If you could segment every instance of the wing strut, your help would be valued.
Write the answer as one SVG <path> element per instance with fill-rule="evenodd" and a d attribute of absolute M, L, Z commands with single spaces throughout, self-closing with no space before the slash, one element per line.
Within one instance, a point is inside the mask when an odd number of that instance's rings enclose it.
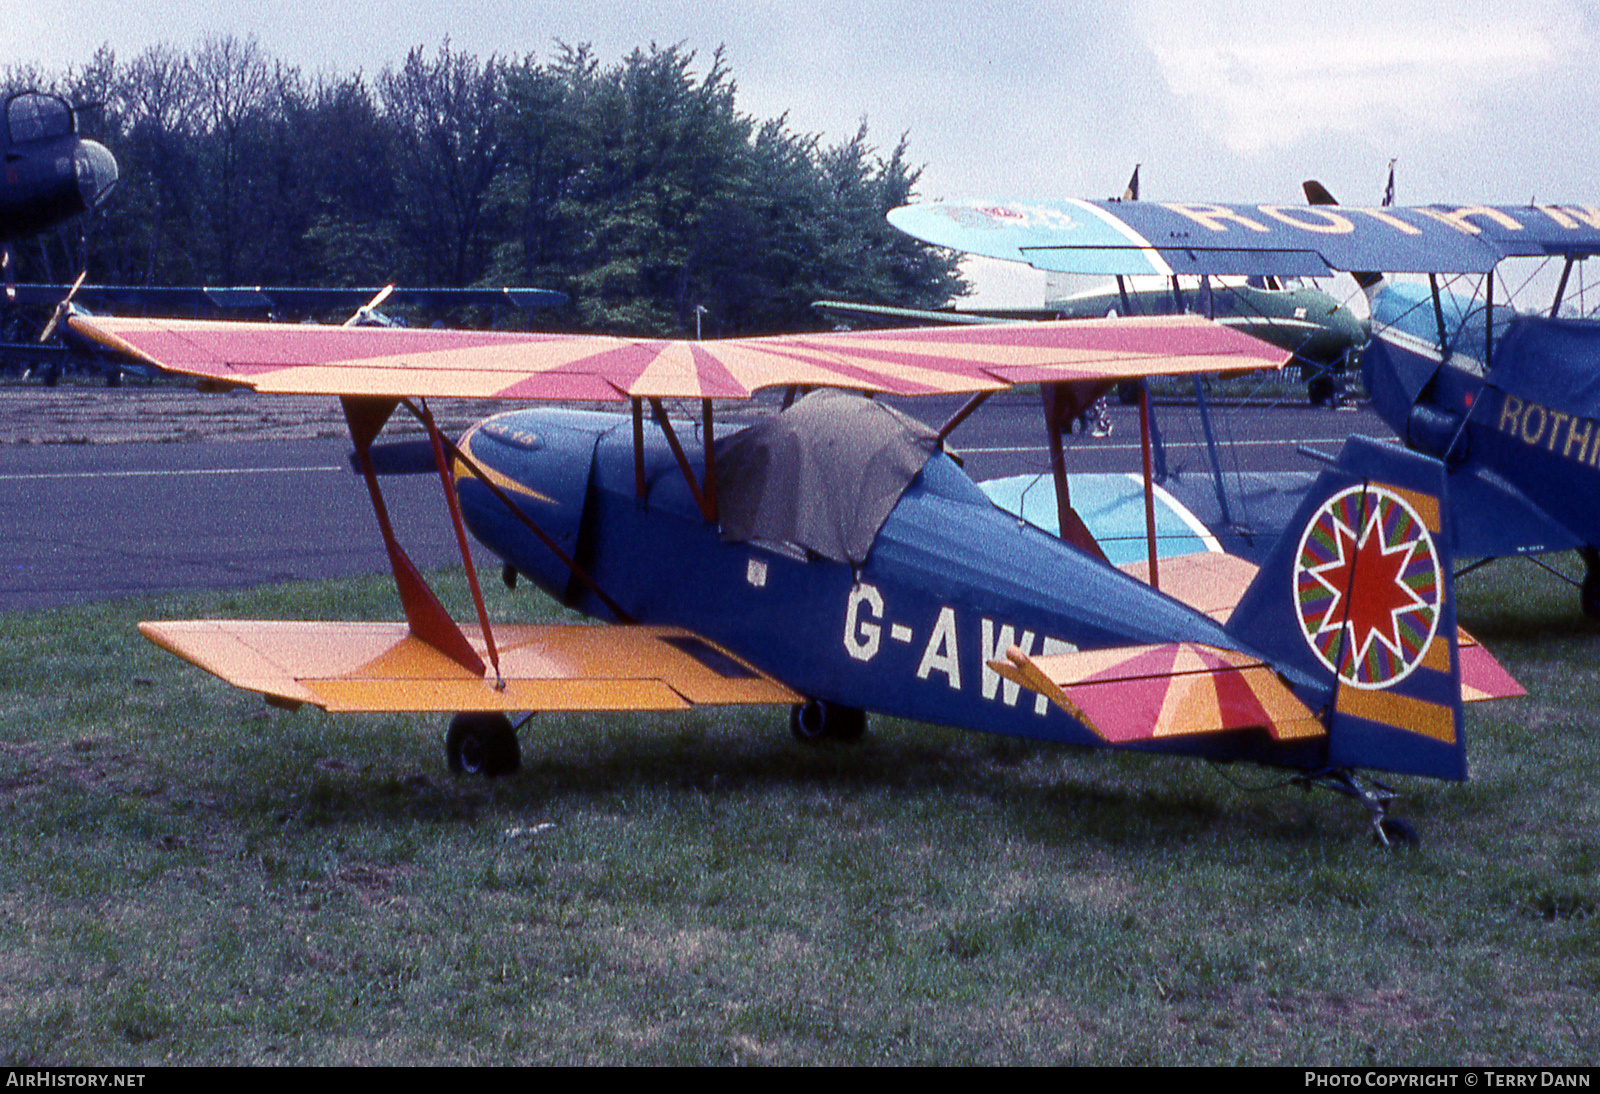
<path fill-rule="evenodd" d="M 710 400 L 703 400 L 706 431 L 705 441 L 707 460 L 707 488 L 703 489 L 693 473 L 683 448 L 672 427 L 660 398 L 652 396 L 649 400 L 657 423 L 662 430 L 683 475 L 693 498 L 703 517 L 708 523 L 715 523 L 717 519 L 715 491 L 714 464 L 710 431 Z"/>
<path fill-rule="evenodd" d="M 634 396 L 631 400 L 632 410 L 633 444 L 636 499 L 642 503 L 646 500 L 647 490 L 644 457 L 643 422 L 642 413 L 642 398 Z"/>
<path fill-rule="evenodd" d="M 1566 258 L 1549 312 L 1549 319 L 1557 318 L 1564 294 L 1576 259 L 1574 255 L 1569 254 Z"/>
<path fill-rule="evenodd" d="M 1155 523 L 1153 488 L 1150 401 L 1148 382 L 1142 379 L 1139 383 L 1139 402 L 1143 464 L 1144 489 L 1150 584 L 1159 591 L 1158 556 Z"/>
<path fill-rule="evenodd" d="M 981 391 L 974 395 L 943 424 L 937 432 L 937 439 L 942 443 L 947 439 L 951 432 L 982 405 L 994 393 L 991 391 Z"/>
<path fill-rule="evenodd" d="M 461 463 L 505 508 L 509 514 L 531 532 L 545 547 L 551 551 L 566 569 L 610 610 L 617 621 L 626 624 L 635 623 L 634 618 L 619 605 L 573 557 L 566 553 L 556 541 L 518 506 L 469 455 L 448 438 L 441 435 L 440 439 L 451 458 Z"/>
<path fill-rule="evenodd" d="M 418 406 L 406 400 L 407 408 L 422 421 L 427 430 L 463 562 L 465 572 L 483 633 L 487 652 L 495 671 L 497 690 L 504 690 L 505 683 L 496 646 L 476 570 L 467 539 L 455 485 L 447 464 L 440 432 L 425 400 Z"/>
<path fill-rule="evenodd" d="M 1057 501 L 1058 525 L 1062 539 L 1104 561 L 1108 560 L 1084 522 L 1072 507 L 1066 473 L 1061 435 L 1062 430 L 1109 387 L 1109 383 L 1094 384 L 1046 383 L 1041 385 L 1047 435 L 1050 447 L 1052 472 Z"/>
<path fill-rule="evenodd" d="M 399 399 L 341 396 L 341 402 L 388 554 L 411 634 L 469 671 L 482 676 L 487 668 L 397 541 L 378 483 L 370 452 L 370 445 L 399 403 Z"/>

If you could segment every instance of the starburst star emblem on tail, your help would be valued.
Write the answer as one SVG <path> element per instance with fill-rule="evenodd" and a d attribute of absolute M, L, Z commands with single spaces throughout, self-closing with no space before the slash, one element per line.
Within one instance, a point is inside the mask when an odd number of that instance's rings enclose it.
<path fill-rule="evenodd" d="M 1303 534 L 1294 571 L 1295 594 L 1302 634 L 1316 656 L 1345 682 L 1364 689 L 1386 688 L 1409 675 L 1423 660 L 1432 643 L 1440 616 L 1443 582 L 1436 548 L 1420 516 L 1404 498 L 1383 486 L 1354 486 L 1328 499 Z"/>

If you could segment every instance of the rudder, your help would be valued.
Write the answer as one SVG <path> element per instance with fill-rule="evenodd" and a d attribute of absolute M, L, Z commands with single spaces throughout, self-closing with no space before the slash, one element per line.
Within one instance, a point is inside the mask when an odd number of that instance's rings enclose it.
<path fill-rule="evenodd" d="M 1229 632 L 1273 663 L 1306 705 L 1322 715 L 1328 728 L 1327 767 L 1362 768 L 1456 780 L 1467 778 L 1458 640 L 1453 589 L 1444 464 L 1395 445 L 1353 435 L 1333 465 L 1324 469 L 1230 618 Z"/>

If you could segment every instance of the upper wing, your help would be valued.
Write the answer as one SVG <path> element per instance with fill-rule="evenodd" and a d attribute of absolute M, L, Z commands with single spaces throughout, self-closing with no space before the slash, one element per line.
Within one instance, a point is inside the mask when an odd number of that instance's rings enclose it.
<path fill-rule="evenodd" d="M 206 620 L 140 623 L 140 631 L 154 643 L 241 689 L 259 692 L 280 706 L 308 704 L 339 712 L 678 710 L 701 704 L 791 704 L 803 701 L 796 693 L 721 648 L 687 631 L 667 627 L 499 625 L 495 630 L 501 661 L 501 681 L 469 671 L 410 633 L 406 623 L 306 622 Z"/>
<path fill-rule="evenodd" d="M 827 386 L 908 395 L 999 390 L 1018 383 L 1129 379 L 1143 376 L 1279 368 L 1287 358 L 1282 351 L 1198 317 L 1182 316 L 854 332 L 705 341 L 629 340 L 603 336 L 381 328 L 361 328 L 73 316 L 67 321 L 77 334 L 158 367 L 260 392 L 394 397 L 439 396 L 612 401 L 635 397 L 747 398 L 761 388 L 792 385 Z"/>
<path fill-rule="evenodd" d="M 1514 255 L 1587 254 L 1600 250 L 1600 208 L 1592 206 L 1464 206 L 1374 207 L 1093 201 L 1065 200 L 1024 203 L 968 201 L 919 204 L 891 210 L 889 221 L 899 229 L 926 242 L 984 256 L 1026 262 L 1045 270 L 1104 275 L 1175 274 L 1326 276 L 1334 271 L 1379 270 L 1390 272 L 1482 273 Z"/>

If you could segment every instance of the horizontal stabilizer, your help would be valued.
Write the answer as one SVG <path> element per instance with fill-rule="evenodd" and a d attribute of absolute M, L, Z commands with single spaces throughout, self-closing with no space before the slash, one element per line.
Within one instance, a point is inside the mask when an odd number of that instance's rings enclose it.
<path fill-rule="evenodd" d="M 1160 591 L 1223 623 L 1227 622 L 1235 606 L 1258 572 L 1256 565 L 1235 555 L 1215 552 L 1200 552 L 1159 560 L 1157 570 Z M 1118 567 L 1141 581 L 1149 583 L 1149 562 L 1133 562 Z"/>
<path fill-rule="evenodd" d="M 1321 736 L 1325 731 L 1321 722 L 1259 657 L 1194 643 L 1172 643 L 1031 657 L 1015 646 L 1007 651 L 1007 660 L 989 662 L 998 674 L 1044 695 L 1109 743 L 1122 744 L 1149 739 L 1252 729 L 1266 730 L 1276 741 Z"/>
<path fill-rule="evenodd" d="M 1525 690 L 1467 630 L 1458 628 L 1458 640 L 1462 701 L 1469 702 L 1526 695 Z"/>
<path fill-rule="evenodd" d="M 1254 564 L 1232 555 L 1206 552 L 1160 560 L 1158 568 L 1161 591 L 1183 602 L 1220 622 L 1226 623 L 1245 590 L 1256 576 L 1258 569 Z M 1498 662 L 1464 629 L 1458 628 L 1462 702 L 1470 702 L 1524 695 L 1525 691 Z M 1148 582 L 1148 563 L 1131 563 L 1119 568 L 1140 580 Z"/>
<path fill-rule="evenodd" d="M 506 625 L 495 629 L 504 683 L 470 672 L 411 635 L 402 623 L 238 621 L 142 622 L 139 629 L 152 642 L 239 688 L 259 692 L 279 706 L 310 704 L 334 712 L 603 711 L 626 710 L 682 710 L 694 705 L 787 705 L 802 701 L 801 697 L 720 647 L 684 630 L 664 627 Z M 487 659 L 481 638 L 473 646 Z"/>

